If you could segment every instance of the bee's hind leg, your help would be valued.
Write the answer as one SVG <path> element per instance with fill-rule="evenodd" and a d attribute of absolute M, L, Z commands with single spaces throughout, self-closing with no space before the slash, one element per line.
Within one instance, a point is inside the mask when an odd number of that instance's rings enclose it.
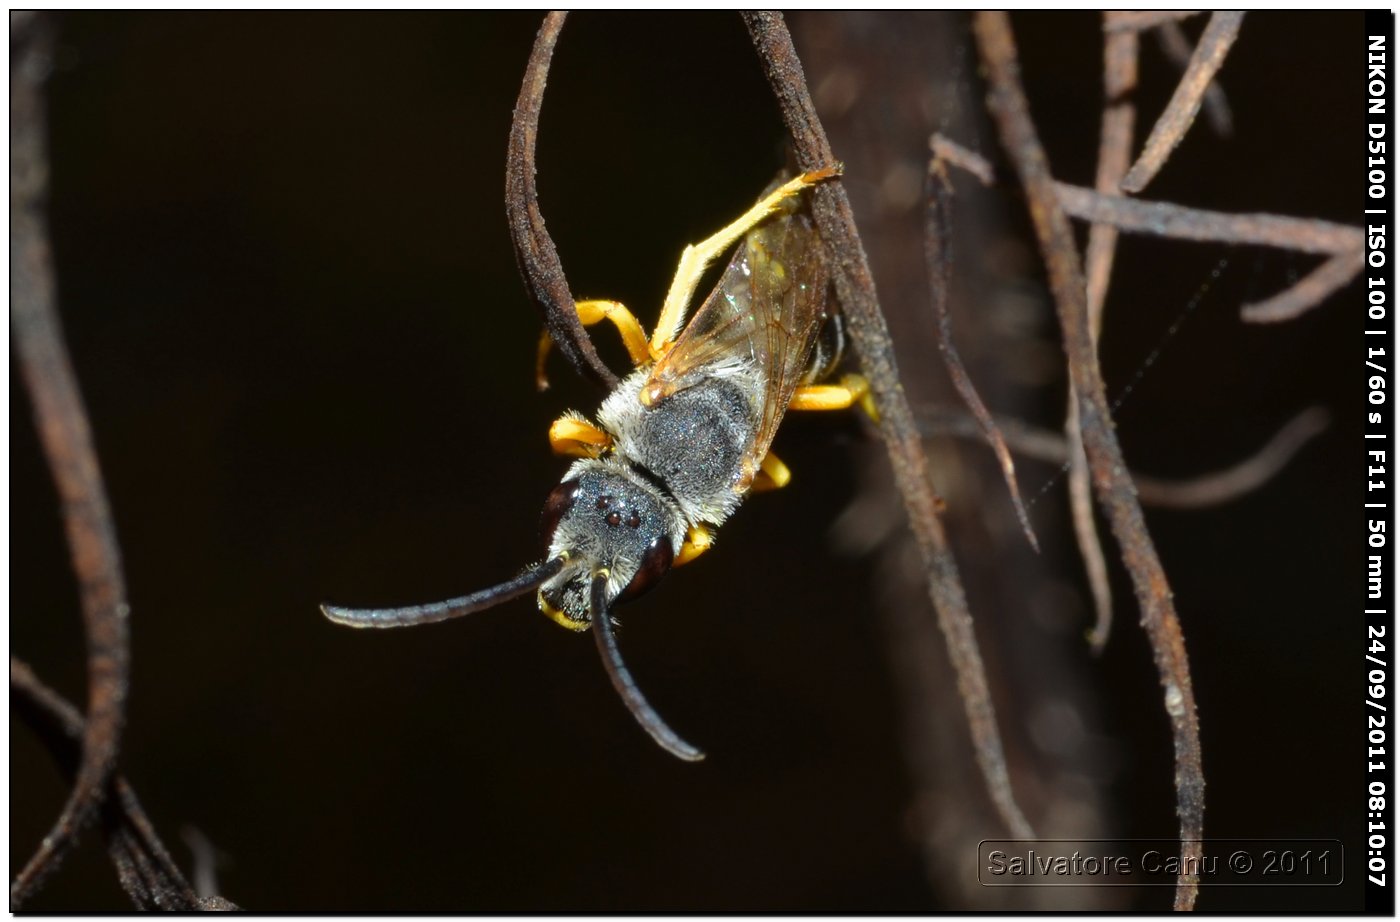
<path fill-rule="evenodd" d="M 791 481 L 792 476 L 789 468 L 770 450 L 760 462 L 758 474 L 754 477 L 751 489 L 755 492 L 764 492 L 783 488 Z"/>
<path fill-rule="evenodd" d="M 699 243 L 687 246 L 683 252 L 651 340 L 652 355 L 663 356 L 679 334 L 686 311 L 696 288 L 707 267 L 717 259 L 732 245 L 765 219 L 781 210 L 787 200 L 804 190 L 841 174 L 842 167 L 838 165 L 805 173 L 787 182 L 766 196 L 736 220 L 715 234 Z"/>
<path fill-rule="evenodd" d="M 849 374 L 842 377 L 838 383 L 799 386 L 789 402 L 788 410 L 824 411 L 845 409 L 857 404 L 874 420 L 879 421 L 879 414 L 871 395 L 868 381 L 861 375 Z"/>
<path fill-rule="evenodd" d="M 654 360 L 646 336 L 638 320 L 622 303 L 612 300 L 600 299 L 576 301 L 576 311 L 583 326 L 592 326 L 606 319 L 615 326 L 630 357 L 635 366 L 640 366 Z M 536 386 L 541 391 L 548 389 L 548 381 L 545 369 L 552 342 L 549 332 L 545 330 L 541 334 L 538 349 L 536 371 Z"/>

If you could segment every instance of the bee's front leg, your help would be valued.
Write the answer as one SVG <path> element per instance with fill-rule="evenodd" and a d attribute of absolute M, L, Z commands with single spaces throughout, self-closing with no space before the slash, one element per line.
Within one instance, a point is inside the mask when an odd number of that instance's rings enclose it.
<path fill-rule="evenodd" d="M 603 299 L 576 300 L 576 310 L 581 323 L 585 326 L 592 326 L 606 320 L 615 326 L 628 353 L 635 366 L 639 367 L 658 358 L 651 352 L 646 335 L 638 320 L 621 302 Z M 552 339 L 546 329 L 541 335 L 538 350 L 536 372 L 536 385 L 541 392 L 549 387 L 545 369 L 546 361 L 552 346 Z"/>
<path fill-rule="evenodd" d="M 583 457 L 596 458 L 612 447 L 613 441 L 610 434 L 576 413 L 570 412 L 557 419 L 550 427 L 549 438 L 552 450 L 557 454 Z"/>
<path fill-rule="evenodd" d="M 709 527 L 702 523 L 690 526 L 684 543 L 680 551 L 676 555 L 672 565 L 677 567 L 690 562 L 709 549 L 713 544 L 713 535 Z"/>
<path fill-rule="evenodd" d="M 651 339 L 651 352 L 658 357 L 665 354 L 680 332 L 687 308 L 698 284 L 707 267 L 717 259 L 737 241 L 765 219 L 786 207 L 787 201 L 805 189 L 841 175 L 842 167 L 838 165 L 805 173 L 787 182 L 766 196 L 736 220 L 704 241 L 686 247 L 663 305 L 661 314 Z"/>

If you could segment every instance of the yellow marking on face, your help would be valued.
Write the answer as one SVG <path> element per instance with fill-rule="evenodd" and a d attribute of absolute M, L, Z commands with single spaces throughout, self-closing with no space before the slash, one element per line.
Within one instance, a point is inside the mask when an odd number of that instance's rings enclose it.
<path fill-rule="evenodd" d="M 543 613 L 562 627 L 575 632 L 582 632 L 587 630 L 590 626 L 589 622 L 577 620 L 547 604 L 542 591 L 537 594 L 538 606 Z"/>

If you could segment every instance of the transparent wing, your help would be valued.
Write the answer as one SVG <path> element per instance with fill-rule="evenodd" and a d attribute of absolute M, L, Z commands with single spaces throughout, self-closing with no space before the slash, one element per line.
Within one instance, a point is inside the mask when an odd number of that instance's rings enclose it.
<path fill-rule="evenodd" d="M 662 398 L 724 371 L 749 367 L 756 369 L 763 384 L 756 410 L 758 425 L 747 468 L 753 471 L 766 453 L 794 391 L 803 376 L 827 310 L 829 276 L 819 238 L 807 215 L 788 211 L 746 234 L 717 284 L 666 356 L 653 369 L 646 386 Z"/>

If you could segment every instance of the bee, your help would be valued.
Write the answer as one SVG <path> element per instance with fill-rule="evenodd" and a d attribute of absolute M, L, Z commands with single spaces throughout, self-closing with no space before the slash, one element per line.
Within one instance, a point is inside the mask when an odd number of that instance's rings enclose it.
<path fill-rule="evenodd" d="M 835 410 L 858 404 L 875 416 L 867 382 L 856 374 L 828 384 L 842 352 L 841 324 L 830 297 L 830 280 L 824 248 L 800 200 L 802 191 L 840 175 L 840 165 L 806 173 L 775 187 L 743 215 L 716 234 L 685 249 L 650 339 L 627 308 L 615 301 L 579 301 L 576 308 L 584 326 L 610 321 L 616 328 L 636 368 L 604 400 L 593 421 L 575 412 L 564 413 L 549 429 L 553 451 L 577 458 L 545 501 L 541 529 L 547 548 L 544 560 L 509 581 L 460 598 L 407 608 L 353 609 L 323 604 L 322 611 L 332 622 L 356 628 L 385 628 L 433 623 L 480 611 L 533 592 L 541 612 L 571 631 L 592 630 L 612 684 L 636 719 L 661 747 L 682 760 L 699 761 L 705 754 L 675 733 L 646 701 L 620 655 L 612 617 L 614 607 L 648 592 L 671 568 L 688 563 L 711 547 L 714 532 L 751 492 L 779 488 L 790 480 L 789 470 L 769 449 L 779 425 L 788 409 Z M 704 271 L 732 247 L 736 249 L 715 288 L 685 325 L 685 314 Z M 544 337 L 539 354 L 540 379 L 550 340 Z"/>

